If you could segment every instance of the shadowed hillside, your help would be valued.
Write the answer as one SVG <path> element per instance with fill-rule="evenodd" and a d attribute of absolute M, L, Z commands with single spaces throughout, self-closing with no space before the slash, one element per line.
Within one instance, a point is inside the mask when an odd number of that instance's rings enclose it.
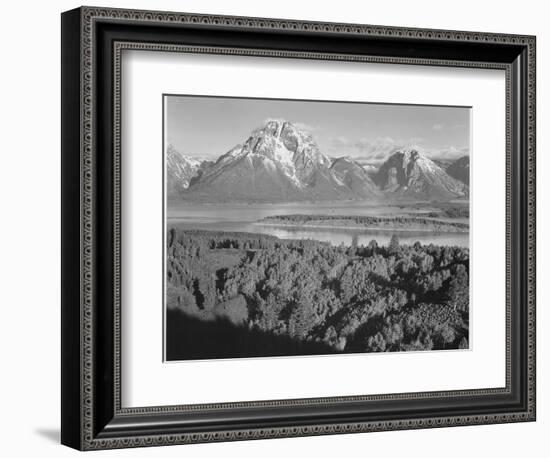
<path fill-rule="evenodd" d="M 281 336 L 257 329 L 250 329 L 245 326 L 238 326 L 223 318 L 212 321 L 204 321 L 170 309 L 167 313 L 166 340 L 166 357 L 168 361 L 181 360 L 212 359 L 274 356 L 291 356 L 335 353 L 337 351 L 325 344 L 316 342 L 305 342 L 285 336 Z"/>

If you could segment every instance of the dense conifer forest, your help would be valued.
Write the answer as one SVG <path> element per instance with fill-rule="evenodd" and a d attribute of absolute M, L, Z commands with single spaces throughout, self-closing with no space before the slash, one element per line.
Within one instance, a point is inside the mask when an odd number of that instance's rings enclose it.
<path fill-rule="evenodd" d="M 366 246 L 358 245 L 356 236 L 351 246 L 333 246 L 327 243 L 309 240 L 282 240 L 275 237 L 257 234 L 182 230 L 174 226 L 167 231 L 166 250 L 167 360 L 312 354 L 456 349 L 468 348 L 469 322 L 469 248 L 416 244 L 403 246 L 395 235 L 387 246 L 378 246 L 374 240 Z"/>

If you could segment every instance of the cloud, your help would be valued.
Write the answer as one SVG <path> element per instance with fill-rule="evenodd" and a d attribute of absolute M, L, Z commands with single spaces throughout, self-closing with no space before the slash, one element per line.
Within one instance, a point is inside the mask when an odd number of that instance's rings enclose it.
<path fill-rule="evenodd" d="M 336 147 L 348 147 L 352 145 L 352 141 L 351 140 L 344 136 L 337 136 L 339 137 L 334 137 L 330 139 L 331 146 Z"/>
<path fill-rule="evenodd" d="M 451 146 L 445 149 L 437 150 L 433 150 L 425 154 L 432 159 L 447 160 L 455 160 L 463 156 L 466 156 L 470 154 L 469 147 L 459 147 Z"/>
<path fill-rule="evenodd" d="M 416 146 L 425 140 L 421 137 L 414 137 L 407 139 L 397 139 L 387 136 L 383 137 L 365 138 L 353 139 L 343 136 L 339 136 L 331 138 L 330 145 L 330 154 L 337 156 L 342 156 L 346 155 L 361 159 L 362 162 L 374 164 L 379 164 L 383 162 L 394 152 L 400 148 L 411 146 Z"/>
<path fill-rule="evenodd" d="M 313 125 L 305 123 L 297 122 L 295 123 L 293 123 L 298 129 L 309 133 L 320 130 L 320 127 L 318 126 Z"/>
<path fill-rule="evenodd" d="M 264 119 L 260 127 L 261 128 L 265 126 L 269 122 L 290 122 L 297 128 L 302 131 L 306 133 L 311 133 L 315 131 L 319 131 L 321 127 L 310 124 L 301 122 L 294 122 L 291 120 L 275 117 L 270 117 L 265 119 Z"/>
<path fill-rule="evenodd" d="M 392 137 L 377 137 L 372 139 L 368 138 L 351 139 L 344 136 L 339 136 L 331 138 L 331 146 L 344 149 L 350 150 L 350 152 L 356 152 L 365 154 L 373 153 L 380 150 L 385 150 L 395 148 L 397 143 Z"/>
<path fill-rule="evenodd" d="M 351 156 L 362 163 L 375 165 L 379 165 L 385 161 L 389 156 L 399 149 L 404 148 L 415 148 L 428 157 L 432 159 L 445 160 L 454 160 L 469 154 L 469 148 L 452 146 L 437 149 L 425 147 L 423 143 L 427 140 L 422 137 L 412 137 L 405 139 L 397 139 L 388 136 L 384 137 L 364 138 L 354 139 L 344 136 L 330 138 L 330 146 L 329 154 L 333 156 Z"/>

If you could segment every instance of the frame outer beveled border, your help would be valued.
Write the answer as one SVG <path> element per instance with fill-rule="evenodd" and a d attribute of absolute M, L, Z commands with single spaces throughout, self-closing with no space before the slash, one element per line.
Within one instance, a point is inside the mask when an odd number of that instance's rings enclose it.
<path fill-rule="evenodd" d="M 434 427 L 527 421 L 535 419 L 535 140 L 536 133 L 535 116 L 535 38 L 530 36 L 453 31 L 288 20 L 191 14 L 88 7 L 81 7 L 81 19 L 81 191 L 81 314 L 80 333 L 81 361 L 81 389 L 80 448 L 84 450 L 252 439 L 408 429 Z M 454 42 L 483 42 L 507 45 L 522 45 L 526 48 L 528 97 L 527 168 L 528 187 L 527 206 L 528 221 L 527 240 L 528 249 L 527 284 L 528 310 L 527 329 L 528 349 L 527 374 L 527 411 L 520 413 L 507 413 L 486 415 L 462 416 L 338 424 L 329 424 L 294 427 L 275 427 L 266 429 L 234 430 L 205 433 L 165 434 L 107 439 L 94 439 L 93 430 L 93 312 L 93 239 L 94 197 L 93 143 L 94 83 L 93 78 L 94 56 L 94 24 L 95 20 L 111 20 L 144 23 L 202 24 L 214 27 L 221 26 L 242 29 L 288 29 L 306 32 L 332 32 L 354 35 L 411 38 L 422 40 L 436 39 Z M 507 279 L 511 268 L 507 259 Z M 511 216 L 507 210 L 507 227 Z M 114 292 L 115 296 L 119 293 L 117 285 Z M 162 412 L 164 408 L 152 408 Z M 287 51 L 281 51 L 281 58 Z"/>
<path fill-rule="evenodd" d="M 507 306 L 506 315 L 506 386 L 502 388 L 492 388 L 442 391 L 438 392 L 420 392 L 389 394 L 345 396 L 316 398 L 204 404 L 199 404 L 135 408 L 122 408 L 120 398 L 121 360 L 120 323 L 121 313 L 120 294 L 120 249 L 119 245 L 120 233 L 120 187 L 120 160 L 122 151 L 120 134 L 121 120 L 121 97 L 122 51 L 129 50 L 189 53 L 262 57 L 279 57 L 373 63 L 386 63 L 414 65 L 441 65 L 468 68 L 501 69 L 506 73 L 507 95 L 511 94 L 509 65 L 503 64 L 489 64 L 473 62 L 464 62 L 458 63 L 449 61 L 422 59 L 373 57 L 356 55 L 322 54 L 322 53 L 261 50 L 246 48 L 227 48 L 196 46 L 155 44 L 124 41 L 114 43 L 114 116 L 113 129 L 115 133 L 113 145 L 114 157 L 115 205 L 115 255 L 116 263 L 115 270 L 117 276 L 113 293 L 115 297 L 115 403 L 118 413 L 127 414 L 140 413 L 188 412 L 196 410 L 245 407 L 249 406 L 258 407 L 291 406 L 307 405 L 313 402 L 324 404 L 345 401 L 354 401 L 392 399 L 412 399 L 436 397 L 465 396 L 485 394 L 510 393 L 511 376 L 510 371 L 510 314 Z M 510 161 L 509 152 L 507 151 L 507 169 Z M 506 242 L 509 251 L 510 241 L 508 236 Z M 510 99 L 508 95 L 505 102 L 510 105 Z"/>

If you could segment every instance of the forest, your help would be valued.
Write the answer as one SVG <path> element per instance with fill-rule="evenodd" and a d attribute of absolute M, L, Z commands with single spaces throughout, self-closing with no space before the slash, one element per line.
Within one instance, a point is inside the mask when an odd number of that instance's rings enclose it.
<path fill-rule="evenodd" d="M 436 232 L 469 232 L 469 223 L 443 221 L 415 216 L 397 216 L 389 217 L 367 216 L 313 215 L 315 214 L 287 214 L 283 215 L 268 216 L 262 219 L 259 223 L 266 224 L 276 224 L 294 226 L 312 226 L 341 227 L 371 229 L 400 230 L 415 231 L 413 230 Z"/>
<path fill-rule="evenodd" d="M 469 348 L 469 248 L 416 244 L 403 246 L 395 234 L 387 246 L 380 246 L 373 240 L 366 246 L 358 245 L 356 237 L 350 246 L 333 246 L 328 243 L 309 240 L 282 240 L 268 235 L 228 232 L 193 231 L 170 227 L 166 239 L 166 339 L 167 359 L 172 360 L 313 354 L 462 349 Z"/>
<path fill-rule="evenodd" d="M 470 214 L 468 207 L 460 207 L 451 207 L 443 209 L 439 211 L 434 211 L 423 213 L 423 217 L 434 218 L 442 217 L 453 218 L 469 218 Z"/>

